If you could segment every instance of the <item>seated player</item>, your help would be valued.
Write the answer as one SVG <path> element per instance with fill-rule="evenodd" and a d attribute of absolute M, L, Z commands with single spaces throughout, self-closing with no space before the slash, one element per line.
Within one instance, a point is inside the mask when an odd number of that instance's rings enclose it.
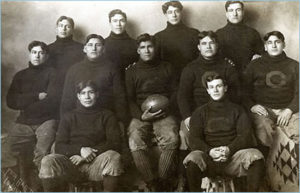
<path fill-rule="evenodd" d="M 274 127 L 278 126 L 285 130 L 289 137 L 299 138 L 299 124 L 298 120 L 299 102 L 299 63 L 291 58 L 287 57 L 284 51 L 285 45 L 285 39 L 283 34 L 278 31 L 273 31 L 268 33 L 264 37 L 266 54 L 250 63 L 244 74 L 245 90 L 244 103 L 247 109 L 251 112 L 254 122 L 256 130 L 256 134 L 259 143 L 263 148 L 265 156 L 268 154 L 268 148 L 273 146 L 273 139 Z M 298 144 L 298 139 L 295 140 Z"/>
<path fill-rule="evenodd" d="M 7 95 L 7 106 L 16 110 L 20 110 L 20 113 L 13 128 L 9 132 L 12 146 L 12 150 L 19 154 L 19 166 L 21 169 L 20 176 L 23 181 L 32 188 L 33 191 L 39 191 L 37 185 L 38 175 L 37 177 L 32 160 L 39 169 L 41 159 L 49 153 L 53 142 L 54 142 L 57 125 L 57 121 L 55 119 L 55 109 L 58 107 L 54 101 L 55 70 L 49 65 L 49 48 L 44 42 L 34 41 L 28 45 L 29 57 L 29 67 L 18 72 L 14 77 Z"/>
<path fill-rule="evenodd" d="M 175 157 L 178 145 L 178 125 L 174 117 L 166 112 L 161 110 L 151 113 L 151 107 L 143 112 L 141 110 L 141 105 L 146 98 L 153 94 L 158 94 L 166 96 L 173 105 L 175 101 L 176 81 L 173 75 L 172 69 L 170 63 L 162 62 L 155 57 L 155 42 L 153 37 L 148 34 L 142 34 L 137 39 L 138 48 L 137 51 L 140 56 L 140 58 L 136 65 L 129 68 L 126 72 L 126 83 L 127 93 L 132 119 L 128 129 L 129 147 L 132 153 L 133 158 L 137 168 L 151 191 L 167 191 L 170 186 L 168 180 L 171 174 L 170 170 L 175 161 Z M 152 139 L 153 134 L 156 136 L 161 153 L 158 165 L 158 179 L 155 175 L 150 162 L 147 142 Z M 160 189 L 157 188 L 159 185 Z"/>
<path fill-rule="evenodd" d="M 99 92 L 95 84 L 89 80 L 78 83 L 76 90 L 78 100 L 77 108 L 65 114 L 62 118 L 60 122 L 55 142 L 55 154 L 50 154 L 43 158 L 39 175 L 42 180 L 45 192 L 64 191 L 68 182 L 76 183 L 87 180 L 96 181 L 103 181 L 104 191 L 110 192 L 118 190 L 119 177 L 123 172 L 121 161 L 121 157 L 118 152 L 120 148 L 120 129 L 116 118 L 113 113 L 107 110 L 99 108 L 100 100 L 98 100 Z"/>
<path fill-rule="evenodd" d="M 264 158 L 261 152 L 254 148 L 254 139 L 251 130 L 251 123 L 242 107 L 229 101 L 225 94 L 227 91 L 227 85 L 223 78 L 217 74 L 213 74 L 206 77 L 204 83 L 208 93 L 211 97 L 211 101 L 195 110 L 191 117 L 190 126 L 190 145 L 192 152 L 185 158 L 184 163 L 187 167 L 187 174 L 190 191 L 197 192 L 201 192 L 201 179 L 206 176 L 211 177 L 227 175 L 236 177 L 247 176 L 247 191 L 252 192 L 257 191 L 264 175 Z"/>

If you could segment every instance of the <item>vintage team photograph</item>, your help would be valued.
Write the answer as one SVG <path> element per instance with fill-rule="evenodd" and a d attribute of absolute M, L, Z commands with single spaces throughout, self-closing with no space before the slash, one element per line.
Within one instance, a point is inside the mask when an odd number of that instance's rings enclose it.
<path fill-rule="evenodd" d="M 1 192 L 299 192 L 299 1 L 191 1 L 183 0 L 129 1 L 25 1 L 1 0 Z"/>

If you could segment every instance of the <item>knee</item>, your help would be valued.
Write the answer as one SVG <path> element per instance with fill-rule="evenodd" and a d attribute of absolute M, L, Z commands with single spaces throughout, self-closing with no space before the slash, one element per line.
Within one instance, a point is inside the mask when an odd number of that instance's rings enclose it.
<path fill-rule="evenodd" d="M 263 154 L 257 149 L 251 148 L 250 149 L 246 149 L 244 154 L 243 155 L 242 163 L 244 168 L 247 169 L 256 161 L 261 160 L 263 162 L 264 162 L 264 158 Z"/>
<path fill-rule="evenodd" d="M 104 176 L 107 175 L 113 176 L 117 176 L 121 175 L 124 171 L 121 159 L 121 155 L 117 152 L 112 150 L 107 150 L 109 151 L 105 152 L 106 156 L 106 163 L 103 169 L 102 175 Z"/>
<path fill-rule="evenodd" d="M 161 136 L 161 141 L 160 139 L 159 145 L 163 147 L 162 149 L 177 149 L 177 148 L 179 144 L 179 137 L 177 133 L 173 132 L 169 132 L 168 134 L 164 135 Z"/>
<path fill-rule="evenodd" d="M 117 152 L 113 150 L 108 150 L 107 152 L 107 156 L 110 163 L 114 163 L 119 164 L 121 163 L 121 157 L 120 153 Z"/>

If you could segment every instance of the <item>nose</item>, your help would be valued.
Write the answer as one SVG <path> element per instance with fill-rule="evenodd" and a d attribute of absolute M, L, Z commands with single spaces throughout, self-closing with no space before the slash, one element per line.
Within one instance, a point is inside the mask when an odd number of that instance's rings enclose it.
<path fill-rule="evenodd" d="M 211 49 L 211 44 L 209 42 L 207 45 L 208 50 L 209 49 Z"/>
<path fill-rule="evenodd" d="M 40 54 L 42 53 L 36 53 L 35 56 L 36 58 L 40 58 Z"/>
<path fill-rule="evenodd" d="M 96 45 L 93 45 L 92 48 L 92 50 L 96 50 Z"/>
<path fill-rule="evenodd" d="M 215 92 L 219 91 L 217 89 L 217 87 L 214 87 L 213 91 L 214 89 L 214 93 Z"/>
<path fill-rule="evenodd" d="M 272 48 L 276 48 L 276 43 L 274 41 L 272 44 Z"/>
<path fill-rule="evenodd" d="M 84 97 L 86 98 L 84 99 L 90 99 L 90 93 L 85 93 Z"/>
<path fill-rule="evenodd" d="M 67 28 L 67 26 L 64 26 L 63 29 L 65 32 Z"/>
<path fill-rule="evenodd" d="M 146 53 L 149 53 L 149 49 L 148 46 L 145 50 Z"/>
<path fill-rule="evenodd" d="M 175 17 L 177 16 L 175 10 L 173 13 L 172 11 L 172 16 Z"/>
<path fill-rule="evenodd" d="M 237 10 L 234 10 L 233 13 L 234 16 L 237 16 Z"/>

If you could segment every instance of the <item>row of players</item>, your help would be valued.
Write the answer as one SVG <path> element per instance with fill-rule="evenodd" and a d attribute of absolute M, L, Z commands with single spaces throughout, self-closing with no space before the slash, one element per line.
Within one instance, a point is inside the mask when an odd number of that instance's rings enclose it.
<path fill-rule="evenodd" d="M 57 41 L 48 46 L 42 42 L 34 41 L 28 46 L 30 53 L 29 68 L 19 72 L 14 78 L 7 97 L 8 106 L 21 111 L 15 128 L 10 131 L 14 150 L 21 152 L 20 159 L 28 159 L 28 155 L 22 151 L 25 143 L 37 137 L 34 162 L 40 170 L 42 157 L 49 153 L 56 134 L 58 121 L 60 118 L 55 150 L 70 159 L 74 165 L 82 164 L 80 171 L 88 173 L 90 179 L 98 181 L 103 178 L 105 191 L 114 191 L 118 182 L 118 177 L 122 172 L 118 153 L 109 151 L 109 155 L 102 153 L 112 150 L 118 151 L 118 131 L 116 123 L 119 119 L 127 129 L 129 145 L 136 166 L 151 190 L 168 191 L 170 170 L 175 161 L 177 149 L 180 144 L 181 161 L 188 165 L 189 187 L 191 191 L 200 191 L 199 178 L 204 174 L 194 169 L 193 162 L 204 172 L 209 160 L 213 164 L 225 163 L 221 168 L 230 170 L 229 174 L 241 165 L 240 159 L 244 156 L 240 155 L 232 162 L 227 162 L 243 149 L 256 146 L 245 139 L 251 131 L 251 125 L 245 116 L 244 110 L 230 103 L 227 98 L 240 104 L 243 93 L 243 103 L 253 118 L 256 128 L 256 135 L 259 144 L 268 147 L 272 145 L 272 129 L 274 125 L 288 126 L 293 113 L 298 112 L 298 63 L 287 57 L 283 51 L 285 43 L 283 34 L 275 31 L 269 33 L 264 37 L 266 53 L 263 53 L 263 45 L 257 32 L 242 23 L 244 5 L 240 2 L 226 2 L 225 7 L 228 24 L 216 33 L 209 31 L 200 33 L 196 30 L 186 27 L 181 21 L 182 6 L 180 2 L 172 1 L 163 4 L 163 10 L 168 20 L 168 27 L 154 36 L 143 34 L 137 38 L 137 43 L 128 36 L 125 30 L 126 14 L 119 10 L 113 10 L 109 15 L 112 31 L 111 35 L 104 40 L 100 35 L 92 34 L 87 37 L 84 47 L 71 39 L 74 25 L 73 19 L 63 16 L 57 20 Z M 59 168 L 57 158 L 51 155 L 44 158 L 40 174 L 46 191 L 61 190 L 66 173 L 79 177 L 65 168 Z M 150 95 L 155 93 L 167 96 L 173 105 L 173 113 L 177 118 L 161 111 L 151 113 L 149 109 L 144 112 L 140 110 L 141 103 Z M 147 141 L 152 128 L 162 152 L 159 159 L 158 178 L 153 173 L 147 153 Z M 258 150 L 245 151 L 256 159 L 251 159 L 253 168 L 250 176 L 249 190 L 257 191 L 262 174 L 263 162 L 255 162 L 264 158 Z M 261 53 L 262 57 L 254 61 L 246 68 L 254 53 Z M 110 109 L 116 114 L 117 119 L 111 114 L 104 113 L 99 109 Z M 246 171 L 235 175 L 246 175 L 250 168 L 242 166 Z M 113 164 L 104 165 L 110 156 Z M 221 103 L 209 103 L 209 97 Z M 183 120 L 179 130 L 177 120 Z M 127 111 L 127 99 L 129 104 L 130 118 Z M 201 115 L 196 109 L 203 106 Z M 186 157 L 189 148 L 194 151 Z M 95 97 L 101 108 L 94 104 Z M 23 177 L 30 184 L 35 184 L 27 178 Z M 228 89 L 228 97 L 222 97 Z M 213 168 L 208 167 L 210 172 L 216 172 Z M 193 111 L 197 118 L 191 119 Z M 177 103 L 179 107 L 181 118 L 176 107 Z M 25 160 L 28 168 L 31 161 Z M 81 62 L 83 52 L 86 56 Z M 234 63 L 227 60 L 224 56 L 231 59 Z M 59 106 L 61 117 L 57 114 Z M 183 165 L 178 164 L 182 171 Z M 211 87 L 205 82 L 211 82 Z M 58 178 L 60 183 L 52 178 Z M 129 66 L 134 61 L 135 65 Z"/>

